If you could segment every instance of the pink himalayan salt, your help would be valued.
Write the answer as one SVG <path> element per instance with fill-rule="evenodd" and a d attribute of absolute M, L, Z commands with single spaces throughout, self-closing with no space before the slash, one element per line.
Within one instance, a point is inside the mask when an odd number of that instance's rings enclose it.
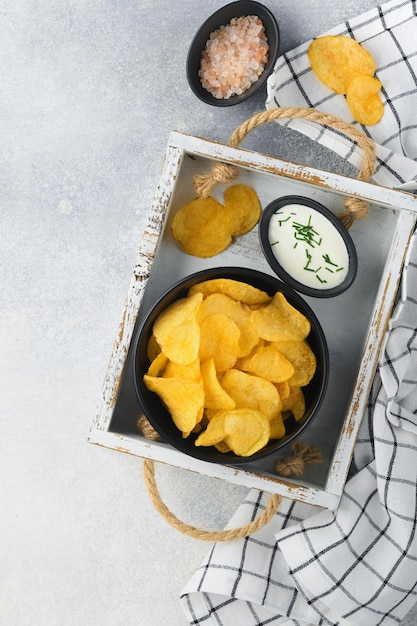
<path fill-rule="evenodd" d="M 262 21 L 256 16 L 233 18 L 228 25 L 222 26 L 211 34 L 202 54 L 199 75 L 203 87 L 217 99 L 226 99 L 233 95 L 238 95 L 243 93 L 257 80 L 264 70 L 268 57 L 269 48 Z"/>

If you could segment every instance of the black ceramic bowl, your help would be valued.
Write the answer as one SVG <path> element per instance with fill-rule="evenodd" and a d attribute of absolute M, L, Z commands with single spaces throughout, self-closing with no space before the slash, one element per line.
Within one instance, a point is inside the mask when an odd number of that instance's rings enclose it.
<path fill-rule="evenodd" d="M 221 8 L 207 19 L 200 28 L 193 39 L 188 52 L 186 68 L 189 85 L 196 96 L 205 103 L 217 106 L 232 106 L 245 100 L 257 91 L 265 82 L 272 70 L 278 55 L 279 47 L 279 29 L 275 18 L 271 11 L 257 1 L 243 0 L 230 3 Z M 201 55 L 212 32 L 216 30 L 221 26 L 226 26 L 232 18 L 248 16 L 255 15 L 260 18 L 263 23 L 269 46 L 268 59 L 264 70 L 256 82 L 251 85 L 243 94 L 231 96 L 227 99 L 219 99 L 210 94 L 202 85 L 198 74 L 200 69 Z"/>
<path fill-rule="evenodd" d="M 328 209 L 314 200 L 301 196 L 285 196 L 272 201 L 263 211 L 259 224 L 259 237 L 262 250 L 270 266 L 279 278 L 299 292 L 309 296 L 324 298 L 340 295 L 351 286 L 357 274 L 358 260 L 355 246 L 347 230 L 338 218 Z M 296 214 L 291 208 L 294 204 L 300 206 L 301 213 Z"/>
<path fill-rule="evenodd" d="M 251 462 L 276 452 L 295 438 L 311 423 L 322 402 L 327 385 L 329 368 L 329 360 L 327 344 L 323 331 L 317 318 L 305 301 L 292 289 L 274 277 L 254 270 L 236 267 L 224 267 L 200 271 L 185 278 L 173 286 L 159 299 L 138 328 L 134 341 L 134 363 L 133 372 L 134 384 L 139 402 L 147 418 L 165 442 L 169 443 L 177 449 L 193 457 L 206 461 L 233 465 Z M 290 418 L 286 419 L 287 433 L 284 439 L 272 441 L 260 451 L 249 457 L 241 457 L 231 453 L 221 453 L 214 447 L 198 447 L 194 445 L 196 434 L 183 439 L 182 434 L 174 424 L 168 411 L 156 394 L 148 390 L 143 381 L 143 377 L 149 366 L 147 355 L 147 344 L 152 332 L 153 325 L 158 315 L 177 299 L 186 296 L 189 288 L 198 282 L 216 278 L 228 278 L 245 282 L 264 290 L 272 295 L 279 290 L 283 292 L 289 302 L 308 317 L 311 323 L 311 330 L 308 341 L 315 354 L 317 362 L 316 372 L 310 384 L 303 388 L 306 401 L 306 414 L 298 423 Z"/>

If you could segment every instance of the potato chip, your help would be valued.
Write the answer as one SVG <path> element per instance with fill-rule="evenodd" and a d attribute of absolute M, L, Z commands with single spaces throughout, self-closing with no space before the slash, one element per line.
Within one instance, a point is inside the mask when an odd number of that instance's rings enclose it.
<path fill-rule="evenodd" d="M 238 280 L 223 278 L 216 278 L 198 283 L 192 286 L 189 291 L 190 295 L 200 292 L 206 297 L 211 294 L 216 293 L 222 293 L 232 298 L 237 301 L 247 305 L 266 304 L 272 300 L 271 296 L 266 292 L 257 288 L 250 284 Z"/>
<path fill-rule="evenodd" d="M 212 293 L 203 300 L 199 312 L 198 317 L 199 323 L 210 315 L 217 313 L 223 313 L 234 321 L 240 330 L 240 336 L 239 341 L 240 351 L 239 356 L 245 356 L 250 353 L 259 341 L 259 336 L 254 326 L 251 321 L 251 310 L 248 306 L 241 303 L 222 293 Z"/>
<path fill-rule="evenodd" d="M 223 441 L 226 435 L 225 426 L 225 420 L 224 411 L 216 411 L 212 418 L 209 422 L 206 429 L 199 435 L 195 442 L 195 446 L 212 446 L 218 444 Z"/>
<path fill-rule="evenodd" d="M 275 385 L 282 400 L 287 399 L 290 393 L 290 386 L 288 382 L 289 381 L 285 381 L 281 383 L 276 383 Z"/>
<path fill-rule="evenodd" d="M 290 394 L 286 399 L 282 401 L 282 412 L 291 411 L 291 412 L 296 420 L 300 420 L 304 416 L 306 408 L 305 402 L 305 398 L 301 387 L 290 387 Z"/>
<path fill-rule="evenodd" d="M 268 443 L 270 436 L 270 424 L 268 419 L 263 412 L 251 409 L 242 408 L 226 412 L 225 425 L 226 435 L 223 442 L 236 454 L 243 457 L 247 457 L 251 456 L 260 450 Z"/>
<path fill-rule="evenodd" d="M 160 314 L 156 320 L 153 327 L 153 332 L 157 341 L 165 355 L 172 361 L 177 363 L 188 364 L 196 360 L 198 357 L 200 338 L 200 327 L 197 321 L 197 316 L 198 310 L 202 301 L 202 294 L 196 294 L 192 297 L 182 298 L 176 301 Z"/>
<path fill-rule="evenodd" d="M 225 189 L 224 198 L 225 210 L 230 214 L 230 218 L 233 225 L 231 235 L 236 236 L 244 234 L 250 231 L 257 223 L 261 215 L 261 206 L 257 194 L 251 187 L 244 185 L 233 185 Z"/>
<path fill-rule="evenodd" d="M 201 384 L 202 384 L 202 379 L 200 367 L 200 361 L 198 358 L 190 364 L 185 364 L 177 363 L 168 360 L 162 375 L 166 378 L 182 378 L 192 380 Z"/>
<path fill-rule="evenodd" d="M 223 205 L 213 198 L 199 197 L 182 206 L 174 216 L 171 228 L 172 236 L 185 253 L 202 258 L 207 258 L 217 255 L 229 246 L 232 240 L 231 232 L 233 225 L 230 221 L 230 217 L 224 210 Z"/>
<path fill-rule="evenodd" d="M 215 448 L 220 452 L 222 453 L 226 453 L 231 452 L 231 448 L 223 441 L 219 442 L 220 443 L 215 444 Z"/>
<path fill-rule="evenodd" d="M 205 318 L 200 325 L 200 336 L 199 359 L 203 362 L 213 358 L 217 372 L 221 372 L 233 367 L 239 355 L 240 351 L 239 343 L 240 333 L 239 329 L 233 320 L 221 313 L 216 313 Z"/>
<path fill-rule="evenodd" d="M 221 378 L 220 382 L 223 388 L 227 393 L 236 402 L 236 408 L 249 408 L 263 412 L 270 420 L 282 411 L 282 402 L 277 389 L 271 382 L 260 377 L 235 369 L 228 369 Z"/>
<path fill-rule="evenodd" d="M 346 95 L 346 100 L 353 117 L 358 122 L 365 125 L 372 125 L 378 123 L 384 115 L 384 105 L 379 95 L 382 85 L 378 79 L 367 76 L 355 76 L 350 82 L 347 88 Z"/>
<path fill-rule="evenodd" d="M 145 375 L 144 381 L 147 388 L 158 395 L 166 406 L 177 428 L 181 431 L 186 437 L 201 420 L 203 416 L 204 400 L 204 392 L 202 386 L 194 381 L 185 379 L 156 377 Z"/>
<path fill-rule="evenodd" d="M 307 386 L 313 377 L 316 370 L 316 358 L 310 346 L 306 340 L 302 341 L 286 341 L 274 342 L 272 345 L 278 349 L 294 367 L 294 372 L 292 376 L 288 381 L 289 386 Z"/>
<path fill-rule="evenodd" d="M 161 375 L 165 368 L 168 362 L 168 359 L 164 353 L 160 352 L 153 360 L 149 366 L 147 374 L 154 377 Z"/>
<path fill-rule="evenodd" d="M 225 392 L 218 379 L 214 361 L 212 358 L 201 364 L 201 372 L 204 389 L 204 407 L 209 409 L 222 410 L 235 408 L 235 401 Z"/>
<path fill-rule="evenodd" d="M 243 408 L 218 412 L 209 423 L 206 430 L 199 435 L 195 443 L 197 446 L 218 445 L 222 442 L 237 455 L 246 457 L 254 454 L 268 443 L 270 435 L 270 427 L 268 418 L 261 412 L 256 410 Z"/>
<path fill-rule="evenodd" d="M 282 413 L 280 413 L 270 421 L 270 439 L 280 439 L 284 437 L 286 433 L 285 426 L 282 415 Z"/>
<path fill-rule="evenodd" d="M 301 341 L 307 337 L 310 331 L 311 326 L 309 320 L 300 312 L 289 303 L 282 292 L 277 292 L 270 303 L 265 307 L 252 311 L 251 318 L 260 336 L 267 341 L 297 340 Z"/>
<path fill-rule="evenodd" d="M 285 382 L 292 377 L 294 373 L 294 367 L 290 361 L 273 345 L 266 345 L 260 344 L 250 356 L 238 360 L 236 367 L 244 371 L 255 375 L 275 383 Z"/>
<path fill-rule="evenodd" d="M 340 94 L 345 94 L 349 84 L 354 76 L 361 75 L 372 77 L 375 72 L 375 64 L 372 55 L 356 41 L 347 36 L 334 36 L 330 35 L 314 39 L 308 48 L 308 57 L 313 70 L 321 82 L 330 89 Z"/>
<path fill-rule="evenodd" d="M 147 356 L 149 361 L 152 362 L 161 351 L 161 349 L 153 333 L 152 333 L 148 341 L 147 348 Z"/>

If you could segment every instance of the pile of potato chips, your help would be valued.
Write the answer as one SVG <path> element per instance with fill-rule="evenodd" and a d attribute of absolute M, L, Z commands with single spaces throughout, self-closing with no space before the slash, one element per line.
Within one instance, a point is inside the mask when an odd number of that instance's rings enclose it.
<path fill-rule="evenodd" d="M 329 36 L 314 39 L 308 48 L 308 55 L 312 69 L 324 85 L 339 94 L 344 94 L 348 105 L 354 119 L 363 125 L 373 125 L 380 121 L 384 112 L 384 106 L 379 94 L 382 87 L 381 82 L 374 76 L 376 68 L 372 55 L 356 41 L 346 36 Z"/>
<path fill-rule="evenodd" d="M 189 289 L 187 296 L 177 300 L 166 308 L 156 319 L 146 348 L 150 364 L 143 381 L 149 390 L 158 394 L 184 438 L 196 432 L 195 446 L 214 446 L 221 452 L 233 452 L 238 456 L 249 457 L 264 447 L 272 439 L 280 439 L 286 435 L 285 421 L 291 415 L 299 421 L 305 413 L 305 400 L 302 388 L 309 384 L 316 370 L 316 358 L 307 341 L 310 330 L 310 321 L 289 303 L 281 291 L 272 296 L 248 283 L 226 278 L 217 278 L 197 283 Z"/>
<path fill-rule="evenodd" d="M 249 232 L 257 223 L 261 214 L 261 207 L 256 193 L 251 187 L 244 185 L 234 185 L 227 188 L 224 193 L 224 204 L 212 197 L 198 197 L 184 205 L 177 211 L 173 219 L 171 230 L 174 239 L 185 253 L 198 257 L 205 258 L 215 256 L 227 248 L 235 237 Z"/>

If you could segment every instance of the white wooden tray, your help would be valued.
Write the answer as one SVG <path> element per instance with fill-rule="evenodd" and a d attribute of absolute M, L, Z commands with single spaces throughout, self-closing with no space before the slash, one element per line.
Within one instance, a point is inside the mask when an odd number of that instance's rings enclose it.
<path fill-rule="evenodd" d="M 89 442 L 201 473 L 334 510 L 338 505 L 350 466 L 355 442 L 397 292 L 407 246 L 417 218 L 417 196 L 281 160 L 277 158 L 187 135 L 171 132 L 157 190 L 151 207 L 117 336 L 89 437 Z M 136 325 L 152 304 L 172 283 L 193 272 L 213 266 L 241 265 L 272 273 L 260 250 L 257 229 L 237 239 L 225 252 L 211 259 L 197 259 L 181 252 L 171 238 L 170 225 L 175 209 L 196 196 L 191 177 L 211 170 L 214 161 L 232 163 L 240 167 L 239 183 L 251 185 L 256 191 L 263 207 L 279 196 L 297 194 L 312 197 L 337 213 L 342 211 L 346 196 L 361 197 L 369 203 L 369 217 L 355 223 L 350 231 L 358 252 L 359 270 L 353 286 L 343 295 L 326 299 L 305 298 L 320 320 L 328 341 L 331 363 L 328 391 L 318 416 L 303 434 L 301 440 L 319 447 L 324 463 L 308 465 L 302 479 L 283 479 L 272 472 L 274 457 L 236 467 L 201 462 L 174 449 L 168 444 L 148 441 L 136 431 L 136 421 L 141 412 L 133 387 L 132 339 Z M 220 184 L 215 191 L 221 199 L 224 188 Z"/>

